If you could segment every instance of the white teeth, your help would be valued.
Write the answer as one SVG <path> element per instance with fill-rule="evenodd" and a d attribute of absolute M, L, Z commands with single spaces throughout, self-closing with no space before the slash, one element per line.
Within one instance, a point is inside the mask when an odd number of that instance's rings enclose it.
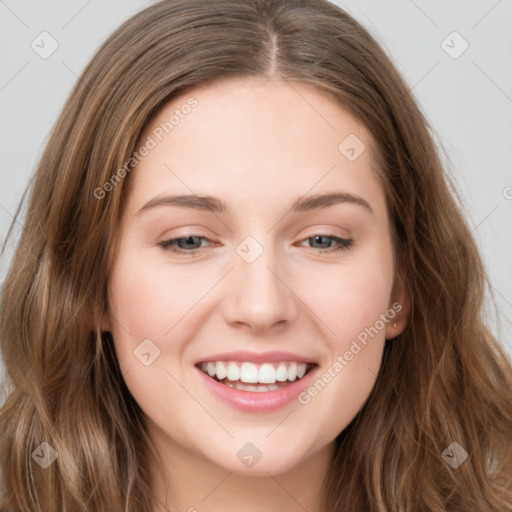
<path fill-rule="evenodd" d="M 273 365 L 269 363 L 265 363 L 259 368 L 258 377 L 258 382 L 265 384 L 272 384 L 276 382 L 276 371 Z"/>
<path fill-rule="evenodd" d="M 226 386 L 233 388 L 244 391 L 255 392 L 265 392 L 277 390 L 281 388 L 286 386 L 287 384 L 280 383 L 282 385 L 274 384 L 265 385 L 261 384 L 247 384 L 240 381 L 234 382 L 229 381 L 228 379 L 223 382 Z"/>
<path fill-rule="evenodd" d="M 237 389 L 247 391 L 251 391 L 254 389 L 253 386 L 241 384 L 242 383 L 237 382 L 236 384 L 235 382 L 233 387 L 234 387 Z"/>
<path fill-rule="evenodd" d="M 248 362 L 244 362 L 241 366 L 240 371 L 240 381 L 247 383 L 258 383 L 258 369 L 256 365 Z"/>
<path fill-rule="evenodd" d="M 285 364 L 284 363 L 280 363 L 277 369 L 276 374 L 276 380 L 280 382 L 284 382 L 284 381 L 288 380 L 288 370 Z"/>
<path fill-rule="evenodd" d="M 291 382 L 295 381 L 295 380 L 297 376 L 297 364 L 294 362 L 290 364 L 288 368 L 288 380 L 293 381 Z"/>
<path fill-rule="evenodd" d="M 227 370 L 226 365 L 222 362 L 217 362 L 216 365 L 216 374 L 218 379 L 221 380 L 225 379 L 227 375 Z"/>
<path fill-rule="evenodd" d="M 287 362 L 257 364 L 250 362 L 220 361 L 201 362 L 200 369 L 211 377 L 226 383 L 236 383 L 241 385 L 240 389 L 244 389 L 242 384 L 259 384 L 262 386 L 250 386 L 250 391 L 266 391 L 280 388 L 282 383 L 289 381 L 292 382 L 305 376 L 308 367 L 307 363 Z"/>
<path fill-rule="evenodd" d="M 240 380 L 240 370 L 237 364 L 233 362 L 229 362 L 227 368 L 227 379 L 231 381 L 236 381 Z"/>

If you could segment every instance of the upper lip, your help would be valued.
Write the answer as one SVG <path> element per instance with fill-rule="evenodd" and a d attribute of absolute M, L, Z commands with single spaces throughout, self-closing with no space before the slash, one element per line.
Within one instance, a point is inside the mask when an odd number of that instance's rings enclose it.
<path fill-rule="evenodd" d="M 261 363 L 270 362 L 281 362 L 288 361 L 306 363 L 316 363 L 310 358 L 293 353 L 280 351 L 262 352 L 236 351 L 234 352 L 229 352 L 216 354 L 200 359 L 195 363 L 198 364 L 205 362 L 231 361 Z"/>

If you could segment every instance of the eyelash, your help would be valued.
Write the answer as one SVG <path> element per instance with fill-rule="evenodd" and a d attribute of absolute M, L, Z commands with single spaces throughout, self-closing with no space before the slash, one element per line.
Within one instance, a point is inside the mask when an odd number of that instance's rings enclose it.
<path fill-rule="evenodd" d="M 197 235 L 188 235 L 188 236 L 171 239 L 163 241 L 158 244 L 163 250 L 171 252 L 175 254 L 192 255 L 196 254 L 200 249 L 184 250 L 177 247 L 177 242 L 190 238 L 194 238 L 204 240 L 211 242 L 209 238 Z M 353 239 L 346 239 L 330 235 L 319 234 L 303 239 L 302 241 L 312 240 L 317 237 L 321 237 L 333 240 L 339 245 L 336 247 L 317 251 L 321 254 L 326 253 L 334 253 L 349 249 L 353 243 Z"/>

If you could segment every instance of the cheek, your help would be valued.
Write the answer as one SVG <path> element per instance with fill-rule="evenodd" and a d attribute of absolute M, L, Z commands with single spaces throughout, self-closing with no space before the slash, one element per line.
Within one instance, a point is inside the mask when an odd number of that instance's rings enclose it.
<path fill-rule="evenodd" d="M 323 341 L 328 349 L 315 382 L 298 400 L 313 417 L 326 419 L 323 423 L 316 426 L 323 432 L 318 438 L 332 438 L 344 429 L 361 409 L 371 392 L 380 368 L 385 341 L 385 327 L 392 317 L 387 315 L 393 279 L 392 253 L 384 243 L 378 250 L 370 251 L 365 256 L 325 273 L 316 273 L 315 286 L 309 297 L 311 308 L 322 320 L 324 337 Z"/>
<path fill-rule="evenodd" d="M 173 268 L 159 260 L 144 258 L 135 251 L 121 251 L 109 283 L 109 299 L 110 310 L 114 318 L 114 328 L 121 338 L 128 336 L 134 340 L 148 338 L 162 341 L 169 338 L 169 333 L 187 314 L 205 292 L 205 280 L 208 284 L 207 275 L 204 279 L 196 272 L 192 275 L 178 265 Z"/>
<path fill-rule="evenodd" d="M 185 317 L 193 302 L 200 298 L 200 290 L 195 291 L 194 283 L 189 280 L 179 278 L 179 271 L 171 272 L 159 262 L 149 261 L 135 250 L 124 250 L 121 246 L 109 283 L 109 305 L 115 350 L 124 380 L 132 395 L 139 405 L 150 417 L 157 416 L 163 411 L 162 397 L 172 396 L 174 400 L 187 400 L 186 394 L 173 378 L 174 375 L 181 381 L 180 371 L 178 367 L 184 343 L 183 329 L 186 325 Z M 167 415 L 164 421 L 172 423 L 172 417 Z"/>
<path fill-rule="evenodd" d="M 345 351 L 353 339 L 375 324 L 388 308 L 393 279 L 393 271 L 391 250 L 388 255 L 385 246 L 380 250 L 368 251 L 369 254 L 351 260 L 347 260 L 346 264 L 327 266 L 322 269 L 317 268 L 314 273 L 315 277 L 313 281 L 303 282 L 304 289 L 303 296 L 307 297 L 306 302 L 312 311 L 317 315 L 324 327 L 325 338 L 329 343 L 331 351 L 338 353 Z"/>
<path fill-rule="evenodd" d="M 174 338 L 169 332 L 185 313 L 182 297 L 183 292 L 179 285 L 169 286 L 162 277 L 162 269 L 145 261 L 134 251 L 125 251 L 121 248 L 109 282 L 109 307 L 114 345 L 122 373 L 134 396 L 141 394 L 145 401 L 154 393 L 144 393 L 142 388 L 149 390 L 159 384 L 154 380 L 157 376 L 157 369 L 164 367 L 168 359 L 176 359 L 175 354 L 181 348 L 175 343 L 170 343 Z"/>
<path fill-rule="evenodd" d="M 200 270 L 187 265 L 171 264 L 161 256 L 145 249 L 135 250 L 132 245 L 129 249 L 121 247 L 109 283 L 109 305 L 115 350 L 124 379 L 134 397 L 144 409 L 157 411 L 161 408 L 162 390 L 166 390 L 165 395 L 187 402 L 187 396 L 176 382 L 187 378 L 189 359 L 184 357 L 184 353 L 202 323 L 198 316 L 202 314 L 201 306 L 207 303 L 205 295 L 218 279 L 213 269 L 206 266 Z"/>

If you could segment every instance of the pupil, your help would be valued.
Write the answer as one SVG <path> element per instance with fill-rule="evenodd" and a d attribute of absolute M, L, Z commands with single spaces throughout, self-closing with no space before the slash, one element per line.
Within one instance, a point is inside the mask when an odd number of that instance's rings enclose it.
<path fill-rule="evenodd" d="M 197 238 L 193 236 L 189 236 L 187 237 L 186 237 L 181 241 L 185 244 L 190 244 L 194 245 L 194 239 Z"/>
<path fill-rule="evenodd" d="M 324 236 L 322 235 L 318 235 L 314 237 L 316 242 L 321 244 L 322 246 L 322 242 L 321 241 L 323 237 L 324 239 Z M 324 246 L 325 244 L 327 242 L 324 242 Z"/>

